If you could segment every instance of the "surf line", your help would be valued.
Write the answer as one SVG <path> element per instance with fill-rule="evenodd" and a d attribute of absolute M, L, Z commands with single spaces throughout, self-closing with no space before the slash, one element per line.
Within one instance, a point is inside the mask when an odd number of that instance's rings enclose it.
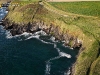
<path fill-rule="evenodd" d="M 56 43 L 54 43 L 54 48 L 56 49 L 59 54 L 57 57 L 50 58 L 50 59 L 46 61 L 46 66 L 45 75 L 50 75 L 51 65 L 51 61 L 58 59 L 62 57 L 71 58 L 71 55 L 68 54 L 60 51 L 59 47 L 58 49 Z"/>
<path fill-rule="evenodd" d="M 63 52 L 58 48 L 56 43 L 57 43 L 54 38 L 55 37 L 52 37 L 50 38 L 52 42 L 47 42 L 39 38 L 42 34 L 43 35 L 46 36 L 47 34 L 43 31 L 39 31 L 33 34 L 31 33 L 24 32 L 23 34 L 14 36 L 11 35 L 10 31 L 6 31 L 6 37 L 7 39 L 16 38 L 23 36 L 27 37 L 23 40 L 29 40 L 27 39 L 35 38 L 39 40 L 43 43 L 50 44 L 54 45 L 54 47 L 57 51 L 59 55 L 56 57 L 50 58 L 50 59 L 46 61 L 46 64 L 45 75 L 50 75 L 51 65 L 51 61 L 58 59 L 62 57 L 71 58 L 71 55 L 67 54 L 68 53 Z M 21 38 L 20 40 L 22 41 Z M 68 73 L 68 75 L 69 75 L 69 74 Z"/>

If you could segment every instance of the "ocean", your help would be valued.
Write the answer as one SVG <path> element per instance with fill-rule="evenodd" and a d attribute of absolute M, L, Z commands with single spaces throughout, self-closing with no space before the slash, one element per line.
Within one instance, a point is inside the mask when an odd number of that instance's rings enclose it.
<path fill-rule="evenodd" d="M 24 33 L 20 35 L 12 36 L 10 33 L 10 31 L 4 29 L 4 28 L 1 24 L 0 27 L 0 75 L 69 75 L 70 71 L 70 68 L 72 65 L 76 60 L 76 55 L 78 54 L 78 50 L 74 50 L 64 46 L 64 42 L 59 41 L 55 41 L 55 38 L 52 36 L 47 35 L 45 32 L 41 31 L 34 33 L 35 34 L 24 32 Z M 0 8 L 0 20 L 2 20 L 8 12 L 7 10 L 6 12 L 6 8 Z"/>

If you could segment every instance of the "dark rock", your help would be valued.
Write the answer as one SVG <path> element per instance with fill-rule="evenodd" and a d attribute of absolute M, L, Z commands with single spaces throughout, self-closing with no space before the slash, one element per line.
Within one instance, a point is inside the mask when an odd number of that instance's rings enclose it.
<path fill-rule="evenodd" d="M 27 32 L 30 32 L 32 33 L 42 30 L 38 27 L 40 26 L 35 23 L 33 23 L 33 24 L 29 22 L 27 25 Z"/>
<path fill-rule="evenodd" d="M 47 34 L 55 37 L 55 40 L 58 40 L 65 41 L 64 45 L 65 43 L 65 46 L 69 46 L 73 48 L 80 48 L 82 46 L 82 42 L 79 42 L 78 38 L 73 36 L 74 35 L 69 34 L 66 30 L 66 33 L 60 32 L 59 29 L 60 31 L 60 27 L 58 26 L 56 26 L 52 24 L 49 25 L 51 26 L 46 25 L 43 21 L 30 23 L 30 22 L 27 24 L 22 23 L 22 25 L 20 22 L 20 25 L 15 23 L 11 21 L 8 20 L 10 19 L 4 19 L 3 23 L 3 27 L 4 25 L 5 29 L 9 29 L 13 36 L 15 35 L 22 34 L 24 32 L 34 33 L 41 30 L 45 31 Z"/>
<path fill-rule="evenodd" d="M 20 27 L 16 30 L 16 34 L 22 34 L 23 32 L 22 27 Z"/>
<path fill-rule="evenodd" d="M 14 36 L 16 35 L 16 31 L 12 30 L 10 31 L 13 37 Z"/>

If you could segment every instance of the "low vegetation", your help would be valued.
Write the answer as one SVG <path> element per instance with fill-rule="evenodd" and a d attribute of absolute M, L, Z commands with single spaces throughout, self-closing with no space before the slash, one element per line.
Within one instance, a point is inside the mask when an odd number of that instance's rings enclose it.
<path fill-rule="evenodd" d="M 100 66 L 99 61 L 97 58 L 99 55 L 99 50 L 100 44 L 99 46 L 100 38 L 100 21 L 99 17 L 100 17 L 99 9 L 100 7 L 99 2 L 81 2 L 57 3 L 50 3 L 50 4 L 44 1 L 40 2 L 42 3 L 38 3 L 38 1 L 34 0 L 28 1 L 30 0 L 26 1 L 17 1 L 17 3 L 16 5 L 16 1 L 12 1 L 11 5 L 9 6 L 9 10 L 10 10 L 6 18 L 9 18 L 12 22 L 19 23 L 21 26 L 24 23 L 32 22 L 37 21 L 35 22 L 42 21 L 47 25 L 50 25 L 52 22 L 52 24 L 60 27 L 60 30 L 58 31 L 64 32 L 68 31 L 67 32 L 74 36 L 77 36 L 83 42 L 83 46 L 85 49 L 86 50 L 82 51 L 78 57 L 75 67 L 75 74 L 73 75 L 99 75 L 100 73 L 99 74 L 100 69 L 96 65 Z M 90 9 L 91 7 L 93 4 L 93 9 Z M 95 12 L 94 9 L 98 9 Z M 82 7 L 82 10 L 78 10 L 81 9 Z M 91 14 L 89 13 L 90 11 L 91 13 Z M 97 72 L 97 74 L 94 73 Z M 95 8 L 94 7 L 95 5 Z"/>
<path fill-rule="evenodd" d="M 55 7 L 66 12 L 68 12 L 82 15 L 93 16 L 100 17 L 100 8 L 99 10 L 100 6 L 100 1 L 90 1 L 92 2 L 88 1 L 90 2 L 86 1 L 88 2 L 52 2 L 48 3 Z"/>
<path fill-rule="evenodd" d="M 100 75 L 100 68 L 99 70 L 100 66 L 100 56 L 96 59 L 98 60 L 95 60 L 92 64 L 91 68 L 90 75 Z"/>

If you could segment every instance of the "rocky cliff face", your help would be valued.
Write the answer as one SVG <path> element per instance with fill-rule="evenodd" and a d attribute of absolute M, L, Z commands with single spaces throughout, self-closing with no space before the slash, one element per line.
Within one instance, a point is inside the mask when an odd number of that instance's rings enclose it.
<path fill-rule="evenodd" d="M 8 19 L 4 19 L 2 23 L 1 21 L 1 25 L 3 25 L 5 29 L 9 30 L 11 32 L 12 36 L 18 35 L 23 33 L 26 32 L 30 33 L 34 33 L 41 30 L 45 31 L 48 35 L 53 36 L 54 36 L 56 40 L 63 41 L 64 41 L 64 45 L 67 46 L 71 47 L 72 48 L 76 48 L 80 49 L 79 52 L 79 53 L 83 50 L 85 49 L 82 47 L 82 43 L 79 39 L 78 41 L 78 37 L 76 37 L 70 34 L 66 31 L 67 32 L 62 32 L 60 31 L 60 27 L 52 24 L 48 25 L 46 25 L 43 21 L 30 23 L 30 21 L 28 24 L 20 23 L 15 23 L 11 21 Z M 73 75 L 74 73 L 74 71 L 75 67 L 74 69 L 75 64 L 71 67 L 70 71 L 71 69 L 71 74 L 69 75 Z"/>
<path fill-rule="evenodd" d="M 80 48 L 82 46 L 82 42 L 79 40 L 77 39 L 79 38 L 72 35 L 67 32 L 65 33 L 66 32 L 62 32 L 61 33 L 60 28 L 59 26 L 52 25 L 54 24 L 46 25 L 43 21 L 30 23 L 30 22 L 27 24 L 23 24 L 19 23 L 19 25 L 17 22 L 17 24 L 13 22 L 8 19 L 4 19 L 3 23 L 1 24 L 6 28 L 4 29 L 10 30 L 10 31 L 12 35 L 12 36 L 22 34 L 23 32 L 34 33 L 41 30 L 45 31 L 48 35 L 54 36 L 56 39 L 56 40 L 65 41 L 65 46 L 70 46 L 72 48 Z"/>

